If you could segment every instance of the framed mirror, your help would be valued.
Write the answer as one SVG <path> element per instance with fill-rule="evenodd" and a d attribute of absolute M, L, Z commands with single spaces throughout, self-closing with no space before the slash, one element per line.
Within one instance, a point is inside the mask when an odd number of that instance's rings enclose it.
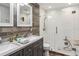
<path fill-rule="evenodd" d="M 21 3 L 22 4 L 17 4 L 17 26 L 19 27 L 23 26 L 21 27 L 27 27 L 32 26 L 32 7 L 30 5 L 26 5 Z"/>
<path fill-rule="evenodd" d="M 0 27 L 9 26 L 13 26 L 13 4 L 7 3 L 0 3 Z"/>

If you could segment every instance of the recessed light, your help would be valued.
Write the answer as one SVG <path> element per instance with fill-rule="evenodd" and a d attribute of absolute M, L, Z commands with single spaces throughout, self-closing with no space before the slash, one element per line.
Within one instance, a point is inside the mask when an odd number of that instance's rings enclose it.
<path fill-rule="evenodd" d="M 53 7 L 51 6 L 47 7 L 50 9 Z"/>
<path fill-rule="evenodd" d="M 68 5 L 71 5 L 73 3 L 68 3 Z"/>

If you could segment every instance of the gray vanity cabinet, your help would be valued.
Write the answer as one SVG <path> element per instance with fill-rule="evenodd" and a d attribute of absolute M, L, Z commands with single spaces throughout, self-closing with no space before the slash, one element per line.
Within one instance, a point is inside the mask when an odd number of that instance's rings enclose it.
<path fill-rule="evenodd" d="M 22 56 L 22 52 L 24 51 L 20 50 L 16 52 L 8 56 Z"/>
<path fill-rule="evenodd" d="M 30 45 L 26 47 L 23 49 L 23 56 L 32 56 L 33 55 L 32 50 L 32 45 Z"/>
<path fill-rule="evenodd" d="M 27 48 L 25 48 L 24 51 L 23 56 L 32 56 L 32 49 L 28 48 L 28 51 Z"/>
<path fill-rule="evenodd" d="M 31 44 L 25 48 L 24 49 L 24 56 L 42 56 L 43 54 L 43 39 L 41 39 Z"/>
<path fill-rule="evenodd" d="M 33 56 L 42 56 L 43 54 L 43 41 L 39 40 L 41 41 L 36 42 L 33 46 Z"/>
<path fill-rule="evenodd" d="M 43 46 L 40 44 L 37 48 L 37 53 L 38 51 L 37 56 L 43 56 Z"/>
<path fill-rule="evenodd" d="M 32 43 L 18 51 L 10 55 L 11 56 L 43 56 L 43 39 L 41 39 L 37 41 L 33 43 Z"/>

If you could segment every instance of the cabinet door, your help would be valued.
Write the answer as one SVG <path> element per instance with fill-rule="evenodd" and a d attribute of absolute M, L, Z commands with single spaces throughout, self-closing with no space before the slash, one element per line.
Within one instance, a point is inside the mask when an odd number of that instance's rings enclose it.
<path fill-rule="evenodd" d="M 36 45 L 33 49 L 33 56 L 37 56 L 38 49 Z"/>
<path fill-rule="evenodd" d="M 43 45 L 41 43 L 37 48 L 37 55 L 39 56 L 43 56 Z"/>
<path fill-rule="evenodd" d="M 41 44 L 36 44 L 38 45 L 34 46 L 33 51 L 33 56 L 42 56 L 43 54 L 43 45 Z"/>
<path fill-rule="evenodd" d="M 29 46 L 25 47 L 23 51 L 23 55 L 26 56 L 32 56 L 32 48 L 30 44 Z"/>
<path fill-rule="evenodd" d="M 30 49 L 26 50 L 28 49 L 24 49 L 24 56 L 32 56 L 32 50 Z"/>
<path fill-rule="evenodd" d="M 22 50 L 18 51 L 10 55 L 11 56 L 22 56 Z"/>

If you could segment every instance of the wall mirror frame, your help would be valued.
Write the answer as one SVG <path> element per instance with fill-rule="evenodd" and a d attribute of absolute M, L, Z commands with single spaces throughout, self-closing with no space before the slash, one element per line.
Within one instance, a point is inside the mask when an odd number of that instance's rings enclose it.
<path fill-rule="evenodd" d="M 0 3 L 0 27 L 12 27 L 13 25 L 13 3 Z"/>
<path fill-rule="evenodd" d="M 26 5 L 21 3 L 18 3 L 17 6 L 17 27 L 32 27 L 32 7 L 30 5 Z"/>

